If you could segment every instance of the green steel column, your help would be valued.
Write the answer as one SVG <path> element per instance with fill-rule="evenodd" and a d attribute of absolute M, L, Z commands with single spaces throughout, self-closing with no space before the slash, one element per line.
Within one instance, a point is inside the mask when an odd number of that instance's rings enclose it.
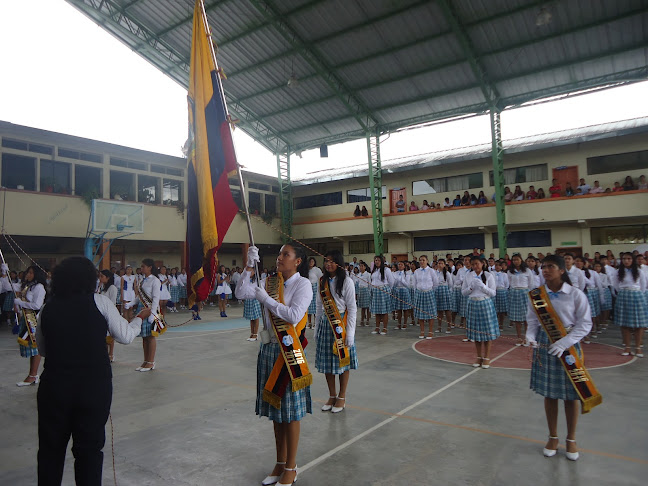
<path fill-rule="evenodd" d="M 500 112 L 491 107 L 490 113 L 492 140 L 492 154 L 494 181 L 496 200 L 497 224 L 499 251 L 500 258 L 503 258 L 507 251 L 507 234 L 504 194 L 503 146 L 502 141 Z"/>
<path fill-rule="evenodd" d="M 292 197 L 292 186 L 290 176 L 290 157 L 288 146 L 285 154 L 276 154 L 277 160 L 277 164 L 280 204 L 281 228 L 283 233 L 282 240 L 285 244 L 289 239 L 288 235 L 292 235 L 293 208 Z"/>
<path fill-rule="evenodd" d="M 374 253 L 377 255 L 383 255 L 383 223 L 382 200 L 382 174 L 380 152 L 380 134 L 378 130 L 374 134 L 368 132 L 366 136 L 367 142 L 368 158 L 372 213 L 373 219 L 374 245 Z"/>

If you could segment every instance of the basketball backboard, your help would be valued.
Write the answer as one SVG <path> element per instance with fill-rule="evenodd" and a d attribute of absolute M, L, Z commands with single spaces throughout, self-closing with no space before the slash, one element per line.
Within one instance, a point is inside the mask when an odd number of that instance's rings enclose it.
<path fill-rule="evenodd" d="M 143 204 L 118 201 L 113 201 L 94 199 L 92 203 L 91 231 L 98 233 L 144 233 Z"/>

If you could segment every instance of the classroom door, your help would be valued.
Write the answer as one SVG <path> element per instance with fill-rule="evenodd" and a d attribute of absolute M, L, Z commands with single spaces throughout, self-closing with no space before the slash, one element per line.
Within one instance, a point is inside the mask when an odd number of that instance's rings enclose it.
<path fill-rule="evenodd" d="M 406 190 L 405 189 L 401 189 L 397 190 L 390 190 L 390 213 L 397 213 L 396 204 L 399 201 L 399 197 L 402 195 L 405 202 L 405 209 L 407 209 L 407 205 Z"/>
<path fill-rule="evenodd" d="M 407 254 L 392 254 L 391 256 L 392 262 L 396 261 L 397 262 L 404 261 L 408 261 L 409 255 Z"/>
<path fill-rule="evenodd" d="M 563 190 L 561 195 L 565 195 L 566 182 L 570 182 L 574 190 L 579 184 L 579 175 L 577 166 L 568 166 L 570 167 L 558 168 L 553 168 L 553 179 L 557 179 L 557 180 Z"/>

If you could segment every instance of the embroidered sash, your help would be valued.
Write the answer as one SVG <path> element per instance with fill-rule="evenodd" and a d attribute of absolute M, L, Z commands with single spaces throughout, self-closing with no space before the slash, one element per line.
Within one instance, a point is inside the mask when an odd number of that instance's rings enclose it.
<path fill-rule="evenodd" d="M 35 337 L 36 330 L 37 320 L 36 312 L 31 309 L 25 309 L 21 309 L 26 326 L 25 332 L 19 335 L 17 339 L 18 343 L 24 346 L 33 348 L 37 348 L 37 345 Z"/>
<path fill-rule="evenodd" d="M 312 385 L 312 375 L 309 370 L 303 351 L 308 343 L 304 332 L 307 320 L 306 313 L 296 327 L 271 313 L 269 313 L 273 331 L 281 349 L 281 354 L 277 359 L 265 385 L 262 398 L 277 410 L 281 408 L 281 400 L 284 395 L 289 384 L 293 392 Z M 266 290 L 269 296 L 279 302 L 283 303 L 283 295 L 284 283 L 282 274 L 266 277 Z"/>
<path fill-rule="evenodd" d="M 350 365 L 350 358 L 349 349 L 345 346 L 346 332 L 347 314 L 342 318 L 333 297 L 332 297 L 327 277 L 325 276 L 320 279 L 320 294 L 323 305 L 323 309 L 334 334 L 335 340 L 333 346 L 333 352 L 339 359 L 339 364 L 340 368 Z"/>
<path fill-rule="evenodd" d="M 582 403 L 582 414 L 587 413 L 596 406 L 602 403 L 602 396 L 595 386 L 589 373 L 585 367 L 583 362 L 573 346 L 572 346 L 559 357 L 565 371 L 570 380 Z M 543 328 L 553 344 L 568 333 L 552 305 L 544 286 L 531 290 L 529 293 L 533 307 Z"/>
<path fill-rule="evenodd" d="M 152 336 L 156 337 L 166 332 L 167 326 L 163 316 L 161 313 L 156 314 L 152 313 L 151 315 L 155 318 L 153 324 L 151 331 Z M 134 288 L 139 295 L 142 303 L 146 308 L 150 308 L 152 304 L 152 299 L 145 291 L 141 285 L 134 286 Z"/>

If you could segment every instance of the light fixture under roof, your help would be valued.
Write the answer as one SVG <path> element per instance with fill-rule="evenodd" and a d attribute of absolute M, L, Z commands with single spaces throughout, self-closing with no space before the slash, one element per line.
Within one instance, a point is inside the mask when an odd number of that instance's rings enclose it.
<path fill-rule="evenodd" d="M 296 88 L 299 84 L 299 80 L 295 74 L 296 73 L 292 73 L 288 80 L 286 84 L 286 86 L 292 89 Z"/>
<path fill-rule="evenodd" d="M 547 25 L 552 22 L 552 15 L 546 7 L 542 7 L 538 13 L 536 19 L 535 23 L 537 27 L 539 27 Z"/>

